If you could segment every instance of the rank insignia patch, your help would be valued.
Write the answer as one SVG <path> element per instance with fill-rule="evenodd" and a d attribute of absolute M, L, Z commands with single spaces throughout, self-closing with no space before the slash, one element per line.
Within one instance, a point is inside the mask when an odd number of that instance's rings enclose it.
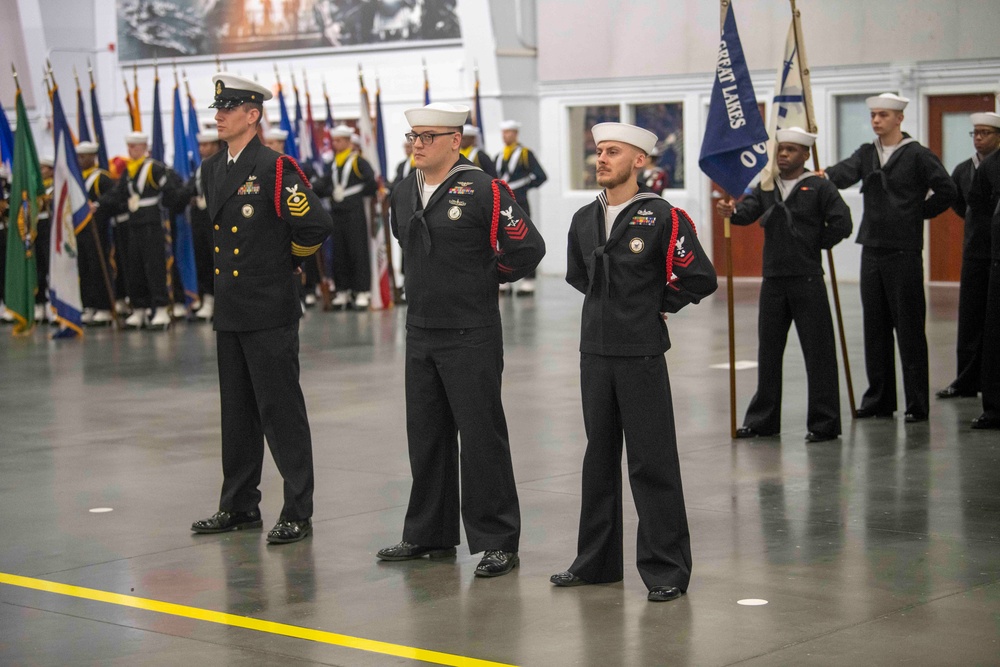
<path fill-rule="evenodd" d="M 637 254 L 642 252 L 644 248 L 644 243 L 642 239 L 638 237 L 633 237 L 629 242 L 629 248 L 633 253 Z"/>
<path fill-rule="evenodd" d="M 292 194 L 286 199 L 290 214 L 295 217 L 303 217 L 309 212 L 310 208 L 308 199 L 304 193 L 298 191 L 298 183 L 293 186 L 284 188 Z"/>
<path fill-rule="evenodd" d="M 245 218 L 249 218 L 253 216 L 254 210 L 253 205 L 247 204 L 242 207 L 242 214 Z"/>
<path fill-rule="evenodd" d="M 685 236 L 681 236 L 676 240 L 674 255 L 675 258 L 673 264 L 678 267 L 685 268 L 691 264 L 694 258 L 694 254 L 684 248 Z"/>
<path fill-rule="evenodd" d="M 519 219 L 515 220 L 513 216 L 513 206 L 509 206 L 508 209 L 500 211 L 501 215 L 508 220 L 504 228 L 507 236 L 513 240 L 523 240 L 527 234 L 528 228 L 524 223 L 523 219 Z"/>

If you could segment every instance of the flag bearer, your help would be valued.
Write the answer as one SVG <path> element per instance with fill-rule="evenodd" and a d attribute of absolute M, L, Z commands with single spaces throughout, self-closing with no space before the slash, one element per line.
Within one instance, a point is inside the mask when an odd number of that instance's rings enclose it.
<path fill-rule="evenodd" d="M 78 263 L 80 278 L 81 301 L 84 308 L 81 318 L 84 324 L 98 326 L 109 324 L 113 319 L 111 310 L 115 305 L 111 303 L 105 277 L 112 275 L 111 268 L 107 263 L 110 250 L 111 219 L 108 211 L 97 206 L 89 223 L 97 232 L 97 240 L 90 229 L 81 230 L 78 234 Z M 84 182 L 84 187 L 90 201 L 97 204 L 103 195 L 112 191 L 116 183 L 109 172 L 97 166 L 98 143 L 83 141 L 76 146 L 78 162 Z"/>

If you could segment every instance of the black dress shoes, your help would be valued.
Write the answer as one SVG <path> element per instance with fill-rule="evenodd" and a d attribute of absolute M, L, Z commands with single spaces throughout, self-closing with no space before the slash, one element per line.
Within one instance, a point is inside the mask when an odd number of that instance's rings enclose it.
<path fill-rule="evenodd" d="M 766 437 L 776 435 L 773 433 L 761 433 L 751 427 L 745 426 L 736 429 L 736 439 L 744 439 L 760 437 Z"/>
<path fill-rule="evenodd" d="M 273 544 L 285 544 L 299 541 L 310 535 L 312 531 L 310 519 L 293 521 L 281 518 L 267 534 L 267 542 Z"/>
<path fill-rule="evenodd" d="M 924 422 L 928 420 L 928 415 L 909 412 L 906 412 L 904 418 L 906 423 L 913 423 Z"/>
<path fill-rule="evenodd" d="M 946 399 L 966 397 L 973 397 L 977 396 L 977 392 L 964 392 L 959 390 L 952 386 L 949 386 L 935 393 L 938 399 Z"/>
<path fill-rule="evenodd" d="M 202 534 L 210 534 L 242 530 L 262 527 L 262 521 L 259 509 L 249 512 L 235 512 L 219 511 L 209 518 L 194 522 L 191 527 L 192 532 Z"/>
<path fill-rule="evenodd" d="M 872 409 L 866 408 L 857 408 L 855 415 L 857 419 L 873 418 L 890 418 L 894 415 L 892 411 L 886 412 L 878 412 Z"/>
<path fill-rule="evenodd" d="M 381 549 L 377 553 L 377 557 L 382 560 L 389 561 L 400 561 L 416 559 L 426 555 L 430 558 L 440 558 L 453 556 L 457 555 L 455 547 L 429 547 L 416 545 L 405 541 L 402 541 L 395 545 Z"/>
<path fill-rule="evenodd" d="M 475 572 L 475 576 L 482 577 L 494 577 L 501 576 L 510 572 L 518 565 L 519 561 L 517 552 L 508 552 L 496 550 L 487 550 L 480 562 L 477 566 Z"/>
<path fill-rule="evenodd" d="M 805 441 L 811 443 L 815 443 L 829 441 L 836 439 L 839 435 L 818 433 L 809 431 L 805 437 Z"/>
<path fill-rule="evenodd" d="M 563 587 L 569 587 L 587 585 L 591 583 L 583 579 L 568 571 L 564 571 L 553 575 L 550 578 L 550 582 L 556 586 Z"/>
<path fill-rule="evenodd" d="M 1000 418 L 994 418 L 987 416 L 984 414 L 972 421 L 970 426 L 974 429 L 980 429 L 984 430 L 988 429 L 992 430 L 996 430 L 1000 429 Z"/>
<path fill-rule="evenodd" d="M 672 601 L 681 597 L 682 593 L 679 588 L 672 586 L 654 586 L 649 591 L 647 598 L 649 601 L 658 602 Z"/>

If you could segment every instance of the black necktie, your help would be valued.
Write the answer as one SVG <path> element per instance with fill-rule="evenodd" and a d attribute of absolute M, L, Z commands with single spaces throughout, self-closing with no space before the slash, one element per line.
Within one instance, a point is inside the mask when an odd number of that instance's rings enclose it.
<path fill-rule="evenodd" d="M 227 170 L 227 174 L 233 165 L 234 165 L 235 161 L 234 159 L 229 159 L 227 163 L 226 172 Z"/>

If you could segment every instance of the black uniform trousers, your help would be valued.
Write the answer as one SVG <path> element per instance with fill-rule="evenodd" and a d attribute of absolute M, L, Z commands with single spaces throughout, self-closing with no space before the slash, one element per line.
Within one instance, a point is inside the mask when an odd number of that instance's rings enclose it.
<path fill-rule="evenodd" d="M 808 385 L 807 429 L 816 434 L 835 436 L 841 434 L 839 387 L 834 335 L 825 283 L 821 275 L 765 278 L 761 286 L 758 323 L 758 388 L 749 405 L 743 424 L 762 434 L 777 434 L 781 427 L 782 375 L 783 357 L 790 325 L 794 322 L 805 361 Z"/>
<path fill-rule="evenodd" d="M 138 224 L 127 222 L 123 224 L 128 226 L 126 261 L 126 288 L 132 309 L 166 307 L 170 301 L 167 287 L 166 236 L 163 227 L 159 222 Z"/>
<path fill-rule="evenodd" d="M 77 235 L 78 247 L 78 267 L 80 278 L 81 302 L 84 307 L 100 310 L 110 310 L 112 306 L 109 302 L 108 290 L 105 281 L 105 270 L 112 275 L 106 263 L 108 259 L 110 231 L 108 220 L 95 218 Z M 102 267 L 101 258 L 103 258 L 106 266 Z"/>
<path fill-rule="evenodd" d="M 1000 421 L 1000 258 L 991 261 L 985 322 L 983 331 L 984 343 L 982 350 L 981 383 L 983 410 L 983 416 Z"/>
<path fill-rule="evenodd" d="M 627 447 L 629 481 L 639 520 L 637 542 L 637 568 L 646 586 L 675 586 L 686 592 L 689 583 L 692 564 L 689 533 L 683 496 L 669 380 L 664 356 L 620 357 L 581 353 L 581 380 L 584 420 L 588 442 L 583 464 L 582 502 L 577 557 L 568 570 L 590 583 L 619 582 L 623 577 L 623 531 L 621 461 L 624 436 Z"/>
<path fill-rule="evenodd" d="M 418 545 L 447 547 L 460 544 L 459 517 L 461 511 L 471 554 L 486 550 L 518 551 L 520 531 L 520 513 L 512 466 L 507 426 L 501 399 L 501 381 L 503 365 L 503 343 L 500 323 L 492 326 L 461 329 L 434 329 L 407 325 L 405 380 L 408 447 L 413 481 L 402 539 Z"/>
<path fill-rule="evenodd" d="M 957 359 L 957 376 L 950 386 L 961 394 L 976 394 L 980 389 L 980 374 L 982 363 L 983 341 L 983 330 L 986 314 L 991 261 L 987 258 L 964 257 L 961 269 L 958 316 L 958 328 L 956 345 Z"/>
<path fill-rule="evenodd" d="M 303 396 L 299 382 L 299 348 L 298 321 L 289 325 L 263 330 L 234 332 L 216 331 L 221 403 L 223 481 L 220 510 L 234 512 L 257 510 L 261 495 L 258 488 L 261 478 L 265 437 L 284 484 L 284 502 L 281 517 L 294 521 L 312 518 L 314 478 L 310 430 Z"/>
<path fill-rule="evenodd" d="M 371 290 L 371 276 L 368 226 L 361 202 L 356 209 L 340 208 L 335 207 L 330 213 L 334 223 L 331 237 L 333 245 L 333 278 L 337 291 L 350 290 L 358 292 L 367 292 Z"/>
<path fill-rule="evenodd" d="M 39 217 L 37 221 L 37 233 L 34 243 L 36 262 L 37 288 L 35 299 L 35 304 L 46 304 L 48 300 L 48 285 L 50 261 L 51 219 Z"/>
<path fill-rule="evenodd" d="M 866 370 L 869 384 L 859 407 L 877 414 L 889 414 L 897 409 L 895 367 L 894 330 L 901 358 L 905 398 L 905 412 L 924 418 L 928 415 L 929 393 L 928 352 L 925 330 L 926 303 L 924 293 L 922 258 L 920 251 L 888 249 L 865 246 L 862 251 L 860 287 L 862 303 Z"/>
<path fill-rule="evenodd" d="M 114 247 L 109 260 L 115 269 L 113 279 L 116 299 L 125 299 L 128 294 L 127 285 L 127 276 L 129 272 L 128 258 L 129 228 L 127 222 L 118 221 L 112 228 L 112 238 L 114 242 Z"/>

